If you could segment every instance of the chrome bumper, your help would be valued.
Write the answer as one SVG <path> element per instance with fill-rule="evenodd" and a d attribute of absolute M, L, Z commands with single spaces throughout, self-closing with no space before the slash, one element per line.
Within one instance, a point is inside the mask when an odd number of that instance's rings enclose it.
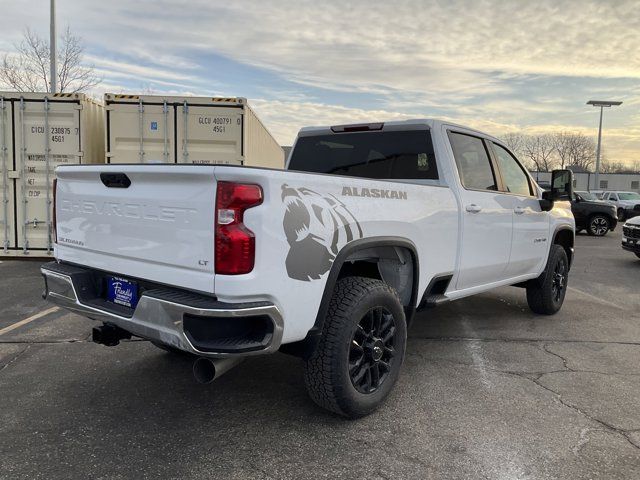
<path fill-rule="evenodd" d="M 74 284 L 73 275 L 61 272 L 56 263 L 42 265 L 41 272 L 45 279 L 45 291 L 43 296 L 46 300 L 96 321 L 115 325 L 137 336 L 164 344 L 200 356 L 215 358 L 256 355 L 275 352 L 279 349 L 282 340 L 283 328 L 283 319 L 277 307 L 271 304 L 247 304 L 249 306 L 224 304 L 229 308 L 210 308 L 183 304 L 177 301 L 142 294 L 131 318 L 84 303 L 77 291 L 81 286 Z M 185 314 L 201 317 L 244 317 L 267 316 L 273 323 L 273 330 L 267 345 L 258 350 L 226 353 L 203 351 L 196 349 L 183 330 L 183 319 Z"/>

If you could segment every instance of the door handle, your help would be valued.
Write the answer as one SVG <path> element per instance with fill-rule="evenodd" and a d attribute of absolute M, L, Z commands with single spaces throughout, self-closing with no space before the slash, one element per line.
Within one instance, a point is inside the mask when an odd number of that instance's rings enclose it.
<path fill-rule="evenodd" d="M 478 205 L 474 204 L 471 204 L 466 206 L 466 211 L 470 213 L 479 213 L 482 209 L 482 207 Z"/>
<path fill-rule="evenodd" d="M 514 212 L 515 214 L 520 215 L 524 213 L 525 213 L 525 208 L 521 207 L 515 207 Z"/>

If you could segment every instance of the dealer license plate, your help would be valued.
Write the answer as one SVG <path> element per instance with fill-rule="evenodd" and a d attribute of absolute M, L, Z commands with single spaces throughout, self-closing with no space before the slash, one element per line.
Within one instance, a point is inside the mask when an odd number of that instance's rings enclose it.
<path fill-rule="evenodd" d="M 138 287 L 137 283 L 118 277 L 107 277 L 107 300 L 120 305 L 131 308 L 135 308 L 138 302 Z"/>

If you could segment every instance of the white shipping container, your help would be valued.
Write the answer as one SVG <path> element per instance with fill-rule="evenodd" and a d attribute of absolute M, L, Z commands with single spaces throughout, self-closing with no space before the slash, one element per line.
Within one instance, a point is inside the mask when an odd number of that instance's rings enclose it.
<path fill-rule="evenodd" d="M 106 157 L 108 163 L 165 163 L 226 164 L 284 168 L 284 151 L 260 121 L 244 98 L 179 97 L 173 96 L 105 94 L 106 118 Z"/>
<path fill-rule="evenodd" d="M 0 183 L 2 203 L 0 210 L 0 238 L 2 242 L 0 254 L 5 256 L 22 255 L 38 256 L 50 254 L 53 249 L 51 231 L 54 171 L 56 166 L 63 164 L 92 163 L 104 163 L 104 118 L 101 106 L 82 94 L 57 94 L 0 92 Z"/>

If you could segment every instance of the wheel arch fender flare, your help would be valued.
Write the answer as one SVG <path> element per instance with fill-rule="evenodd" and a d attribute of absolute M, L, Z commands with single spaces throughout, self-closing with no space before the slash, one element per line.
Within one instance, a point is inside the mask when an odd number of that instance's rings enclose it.
<path fill-rule="evenodd" d="M 377 247 L 391 247 L 404 248 L 410 252 L 413 270 L 413 274 L 410 299 L 409 304 L 404 307 L 408 325 L 416 309 L 418 296 L 419 276 L 419 259 L 416 246 L 413 242 L 403 237 L 385 236 L 362 238 L 348 243 L 338 252 L 330 270 L 323 291 L 321 300 L 313 327 L 309 331 L 304 339 L 299 342 L 283 345 L 282 351 L 303 357 L 315 348 L 323 329 L 325 319 L 333 292 L 340 277 L 341 270 L 350 257 L 358 251 Z"/>
<path fill-rule="evenodd" d="M 551 245 L 561 245 L 566 251 L 569 262 L 569 266 L 570 268 L 573 261 L 574 256 L 575 230 L 572 226 L 568 225 L 560 225 L 555 228 L 550 246 L 548 256 L 551 250 Z"/>

